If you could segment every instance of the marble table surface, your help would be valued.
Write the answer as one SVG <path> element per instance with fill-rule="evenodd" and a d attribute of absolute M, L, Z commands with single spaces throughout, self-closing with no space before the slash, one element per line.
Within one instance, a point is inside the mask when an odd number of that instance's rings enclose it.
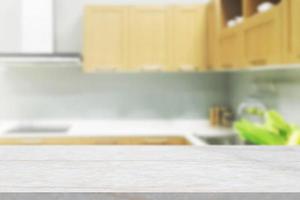
<path fill-rule="evenodd" d="M 44 146 L 40 147 L 28 146 L 2 146 L 0 150 L 0 193 L 33 192 L 46 192 L 50 193 L 69 192 L 138 193 L 216 193 L 263 193 L 300 192 L 300 148 L 292 147 L 258 147 L 230 146 L 218 147 L 214 146 L 192 147 L 148 147 L 144 146 L 136 147 L 125 146 L 121 147 L 115 146 L 72 146 L 68 147 L 58 146 Z"/>

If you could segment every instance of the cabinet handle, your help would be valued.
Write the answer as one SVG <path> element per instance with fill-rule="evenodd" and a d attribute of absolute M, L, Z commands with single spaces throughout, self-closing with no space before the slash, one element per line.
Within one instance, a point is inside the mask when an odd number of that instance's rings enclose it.
<path fill-rule="evenodd" d="M 253 60 L 249 62 L 253 65 L 263 65 L 267 64 L 267 61 L 263 59 L 259 59 L 257 60 Z"/>
<path fill-rule="evenodd" d="M 233 65 L 231 64 L 224 64 L 223 63 L 222 68 L 233 68 Z"/>
<path fill-rule="evenodd" d="M 141 68 L 143 68 L 143 70 L 148 71 L 160 71 L 158 70 L 163 69 L 163 66 L 159 65 L 145 65 Z"/>
<path fill-rule="evenodd" d="M 182 71 L 190 72 L 191 71 L 195 71 L 196 70 L 196 66 L 192 65 L 185 64 L 187 65 L 181 65 L 180 68 Z"/>

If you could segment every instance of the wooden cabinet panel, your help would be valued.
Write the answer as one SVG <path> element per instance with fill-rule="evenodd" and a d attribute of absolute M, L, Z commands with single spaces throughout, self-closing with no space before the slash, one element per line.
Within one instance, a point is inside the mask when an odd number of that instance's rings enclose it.
<path fill-rule="evenodd" d="M 140 70 L 138 69 L 175 71 L 181 68 L 193 70 L 206 68 L 207 64 L 207 14 L 206 5 L 191 6 L 124 6 L 90 6 L 85 9 L 84 36 L 84 67 L 85 71 L 90 72 L 101 70 L 121 69 L 124 70 Z"/>
<path fill-rule="evenodd" d="M 217 56 L 218 58 L 218 41 L 217 16 L 217 11 L 216 7 L 215 2 L 212 2 L 208 4 L 207 11 L 207 17 L 208 15 L 207 21 L 208 47 L 208 54 L 207 67 L 211 69 L 216 68 L 218 65 Z"/>
<path fill-rule="evenodd" d="M 219 41 L 220 55 L 220 66 L 223 68 L 228 68 L 226 69 L 233 68 L 238 68 L 242 67 L 243 63 L 242 62 L 242 58 L 244 54 L 243 49 L 243 41 L 242 28 L 240 25 L 239 27 L 227 29 L 222 31 Z"/>
<path fill-rule="evenodd" d="M 245 44 L 244 42 L 245 61 L 246 65 L 257 65 L 276 64 L 280 64 L 282 61 L 282 25 L 282 7 L 278 5 L 271 10 L 265 13 L 257 14 L 247 19 L 243 33 Z"/>
<path fill-rule="evenodd" d="M 207 22 L 206 5 L 198 6 L 174 6 L 171 11 L 172 29 L 170 39 L 170 44 L 172 63 L 173 70 L 182 69 L 186 70 L 205 69 L 207 64 L 207 28 L 206 24 Z"/>
<path fill-rule="evenodd" d="M 85 71 L 106 70 L 117 68 L 127 68 L 127 64 L 128 26 L 128 7 L 108 6 L 91 6 L 86 8 L 85 13 L 85 17 L 84 21 L 85 26 L 84 31 L 84 63 Z"/>
<path fill-rule="evenodd" d="M 300 1 L 298 0 L 285 0 L 284 3 L 284 28 L 285 32 L 284 36 L 284 41 L 285 61 L 288 62 L 299 62 L 300 60 L 300 11 L 299 13 L 300 7 Z"/>
<path fill-rule="evenodd" d="M 151 70 L 155 70 L 162 69 L 169 65 L 168 54 L 168 18 L 167 9 L 163 7 L 140 6 L 130 7 L 130 35 L 129 39 L 130 47 L 130 67 L 134 69 L 138 68 L 142 68 Z"/>

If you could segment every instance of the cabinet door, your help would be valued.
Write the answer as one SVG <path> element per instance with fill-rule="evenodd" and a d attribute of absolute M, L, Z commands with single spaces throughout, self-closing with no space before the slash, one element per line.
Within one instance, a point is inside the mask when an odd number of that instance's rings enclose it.
<path fill-rule="evenodd" d="M 108 6 L 91 6 L 86 8 L 85 12 L 84 31 L 84 63 L 85 71 L 105 70 L 109 70 L 117 68 L 127 68 L 127 58 L 126 51 L 127 53 L 128 31 L 128 7 Z"/>
<path fill-rule="evenodd" d="M 208 4 L 207 13 L 208 18 L 207 21 L 207 30 L 208 38 L 207 36 L 208 44 L 208 54 L 207 67 L 211 69 L 217 68 L 220 65 L 219 60 L 219 42 L 218 42 L 220 34 L 219 25 L 218 8 L 218 1 L 212 1 L 212 2 Z"/>
<path fill-rule="evenodd" d="M 249 18 L 245 24 L 245 28 L 243 33 L 245 41 L 244 45 L 245 59 L 245 63 L 248 65 L 259 65 L 274 64 L 278 64 L 282 62 L 282 15 L 282 8 L 279 4 L 271 10 L 265 13 L 258 14 Z"/>
<path fill-rule="evenodd" d="M 285 28 L 284 26 L 285 33 L 284 42 L 285 46 L 284 51 L 285 49 L 285 58 L 287 62 L 300 62 L 300 11 L 299 13 L 300 7 L 300 1 L 298 0 L 288 0 L 284 1 L 284 10 L 285 22 L 284 20 Z"/>
<path fill-rule="evenodd" d="M 181 69 L 184 70 L 202 70 L 206 68 L 207 64 L 207 30 L 206 26 L 207 22 L 207 7 L 203 5 L 195 6 L 175 6 L 171 8 L 171 25 L 170 46 L 172 62 L 171 66 L 173 70 Z"/>
<path fill-rule="evenodd" d="M 208 8 L 207 12 L 208 18 L 207 17 L 208 39 L 208 60 L 207 62 L 208 68 L 212 68 L 217 65 L 215 65 L 215 61 L 216 41 L 216 22 L 215 15 L 214 4 L 213 3 L 209 3 L 207 8 Z"/>
<path fill-rule="evenodd" d="M 168 16 L 167 11 L 164 7 L 144 6 L 135 6 L 130 8 L 130 34 L 129 32 L 130 54 L 129 56 L 130 60 L 130 67 L 134 69 L 159 70 L 165 68 L 168 64 Z"/>
<path fill-rule="evenodd" d="M 236 68 L 241 68 L 243 65 L 242 61 L 243 53 L 243 42 L 242 27 L 240 26 L 241 27 L 232 28 L 224 30 L 222 32 L 219 39 L 220 61 L 221 68 L 225 69 Z"/>

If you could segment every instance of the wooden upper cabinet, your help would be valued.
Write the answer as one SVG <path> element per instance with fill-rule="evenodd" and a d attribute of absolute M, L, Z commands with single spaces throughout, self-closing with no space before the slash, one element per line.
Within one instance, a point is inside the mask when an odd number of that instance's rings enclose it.
<path fill-rule="evenodd" d="M 84 47 L 83 51 L 84 57 L 84 67 L 85 71 L 90 72 L 101 70 L 110 70 L 114 69 L 127 70 L 138 70 L 142 69 L 149 70 L 158 70 L 173 71 L 181 69 L 188 70 L 204 69 L 207 64 L 207 8 L 204 3 L 203 5 L 180 6 L 90 6 L 86 8 L 84 22 Z"/>
<path fill-rule="evenodd" d="M 171 63 L 172 69 L 170 70 L 202 70 L 206 68 L 207 64 L 207 25 L 206 27 L 207 20 L 206 5 L 198 5 L 196 6 L 175 6 L 171 8 L 171 25 L 170 46 L 172 65 Z"/>
<path fill-rule="evenodd" d="M 243 36 L 243 25 L 239 24 L 234 27 L 228 27 L 227 22 L 238 17 L 243 17 L 243 0 L 214 0 L 215 7 L 217 13 L 216 18 L 217 27 L 216 25 L 217 32 L 218 54 L 218 58 L 217 67 L 224 69 L 241 68 L 243 65 L 243 61 L 242 59 L 244 55 L 243 48 L 244 43 Z"/>
<path fill-rule="evenodd" d="M 284 3 L 284 28 L 285 32 L 284 37 L 284 49 L 285 61 L 289 63 L 291 63 L 300 62 L 300 1 L 298 0 L 286 0 L 282 3 Z"/>
<path fill-rule="evenodd" d="M 253 12 L 249 11 L 247 13 L 246 23 L 244 24 L 244 28 L 243 35 L 245 43 L 244 42 L 245 64 L 248 66 L 263 65 L 274 64 L 278 64 L 282 63 L 283 59 L 283 50 L 282 52 L 283 44 L 283 24 L 282 22 L 283 18 L 282 5 L 278 4 L 270 10 L 264 13 L 254 13 L 255 9 L 252 9 Z M 247 0 L 244 2 L 249 4 L 248 8 L 254 7 L 256 8 L 257 4 L 250 6 L 252 4 L 262 2 L 260 1 Z"/>
<path fill-rule="evenodd" d="M 243 65 L 243 61 L 242 59 L 244 55 L 243 48 L 243 44 L 244 42 L 242 32 L 242 27 L 240 26 L 238 27 L 232 28 L 224 30 L 222 32 L 219 39 L 220 59 L 219 63 L 222 69 L 226 68 L 224 69 L 241 68 Z"/>
<path fill-rule="evenodd" d="M 217 8 L 214 0 L 207 5 L 207 26 L 206 24 L 207 29 L 207 33 L 208 49 L 207 67 L 210 69 L 214 69 L 215 68 L 219 65 L 218 58 L 219 50 L 218 45 L 219 45 L 218 41 L 219 37 L 218 22 Z"/>
<path fill-rule="evenodd" d="M 148 70 L 160 70 L 167 67 L 169 65 L 168 54 L 168 15 L 166 7 L 142 6 L 134 6 L 130 8 L 129 15 L 130 31 L 129 35 L 130 50 L 129 61 L 130 68 L 135 69 L 142 68 Z"/>
<path fill-rule="evenodd" d="M 90 72 L 98 70 L 109 70 L 117 68 L 126 68 L 128 65 L 127 61 L 128 43 L 128 8 L 123 6 L 124 7 L 112 6 L 90 6 L 85 9 L 84 27 L 85 25 L 84 32 L 84 67 L 85 71 Z"/>
<path fill-rule="evenodd" d="M 269 10 L 262 13 L 258 13 L 258 6 L 267 1 L 263 0 L 213 0 L 217 4 L 218 12 L 218 26 L 220 27 L 219 44 L 219 56 L 220 64 L 223 68 L 236 67 L 253 66 L 260 65 L 279 64 L 283 63 L 283 48 L 284 44 L 283 39 L 283 31 L 284 27 L 283 18 L 283 2 L 286 0 L 267 0 L 275 5 Z M 237 18 L 238 17 L 242 17 L 242 22 L 232 27 L 228 27 L 228 22 Z M 293 44 L 299 38 L 295 37 Z M 295 44 L 293 49 L 297 49 Z"/>

